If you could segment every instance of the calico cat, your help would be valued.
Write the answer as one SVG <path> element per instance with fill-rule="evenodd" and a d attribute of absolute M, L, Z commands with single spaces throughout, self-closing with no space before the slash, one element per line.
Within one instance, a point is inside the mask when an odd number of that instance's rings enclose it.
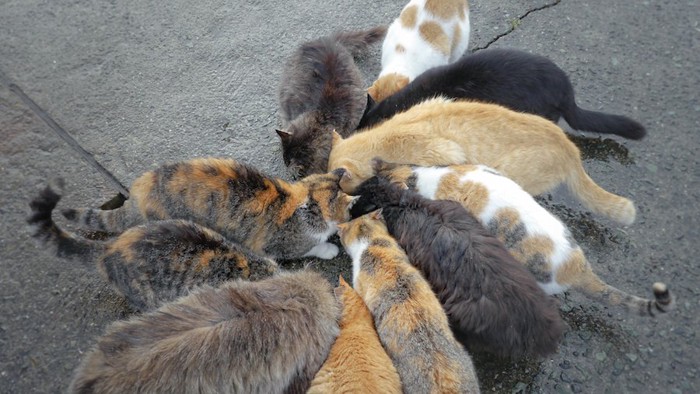
<path fill-rule="evenodd" d="M 596 184 L 583 169 L 579 149 L 570 141 L 562 130 L 551 122 L 538 116 L 516 112 L 494 104 L 470 102 L 453 102 L 440 97 L 423 102 L 374 127 L 344 139 L 335 133 L 328 169 L 345 168 L 348 172 L 341 181 L 341 188 L 350 194 L 358 184 L 372 175 L 371 158 L 379 157 L 387 161 L 424 166 L 460 164 L 483 164 L 494 168 L 520 185 L 530 194 L 537 195 L 553 189 L 563 181 L 585 207 L 625 225 L 631 224 L 635 220 L 636 211 L 633 203 L 627 199 L 608 192 Z"/>
<path fill-rule="evenodd" d="M 457 202 L 444 200 L 434 201 L 426 199 L 411 190 L 403 190 L 384 178 L 375 176 L 362 184 L 357 190 L 360 196 L 351 209 L 352 218 L 381 208 L 389 233 L 405 251 L 410 262 L 423 273 L 437 295 L 449 319 L 458 340 L 470 348 L 480 348 L 500 356 L 517 358 L 524 355 L 545 356 L 554 352 L 563 335 L 564 325 L 555 299 L 547 295 L 538 285 L 531 273 L 508 253 L 502 242 L 487 232 L 483 226 Z"/>
<path fill-rule="evenodd" d="M 284 273 L 258 282 L 228 281 L 217 289 L 205 286 L 152 312 L 112 324 L 77 369 L 69 389 L 73 393 L 153 393 L 157 392 L 218 393 L 303 393 L 326 358 L 339 331 L 337 321 L 341 312 L 328 283 L 319 273 L 303 270 L 295 273 Z"/>
<path fill-rule="evenodd" d="M 401 89 L 425 70 L 453 62 L 463 55 L 468 46 L 470 33 L 469 6 L 467 0 L 411 0 L 403 9 L 400 15 L 389 27 L 382 48 L 382 69 L 378 78 L 368 90 L 369 96 L 375 100 L 380 101 Z"/>
<path fill-rule="evenodd" d="M 217 286 L 228 280 L 240 278 L 254 281 L 268 277 L 280 270 L 275 261 L 255 254 L 243 247 L 227 240 L 216 232 L 188 221 L 180 220 L 153 221 L 127 230 L 114 240 L 104 241 L 91 240 L 66 231 L 57 226 L 51 215 L 62 194 L 62 180 L 58 180 L 54 185 L 48 185 L 30 204 L 32 212 L 27 222 L 34 228 L 32 236 L 43 244 L 50 246 L 58 256 L 82 262 L 87 266 L 93 266 L 95 261 L 101 276 L 126 298 L 131 308 L 137 311 L 151 310 L 166 302 L 187 294 L 195 287 L 203 284 Z"/>
<path fill-rule="evenodd" d="M 131 197 L 118 209 L 107 211 L 92 209 L 66 209 L 62 211 L 66 218 L 79 223 L 87 229 L 119 233 L 130 227 L 152 220 L 176 219 L 190 220 L 218 232 L 227 239 L 240 243 L 254 252 L 276 259 L 290 259 L 306 256 L 315 256 L 329 260 L 337 255 L 338 247 L 325 241 L 336 231 L 336 224 L 347 220 L 349 204 L 352 198 L 339 191 L 338 183 L 343 170 L 313 175 L 294 183 L 267 176 L 252 167 L 231 159 L 201 158 L 188 161 L 165 165 L 144 174 L 134 181 L 130 189 Z"/>
<path fill-rule="evenodd" d="M 419 271 L 411 265 L 405 253 L 388 233 L 378 210 L 349 222 L 339 225 L 339 234 L 343 245 L 353 261 L 353 281 L 354 287 L 371 312 L 382 344 L 393 361 L 399 374 L 405 393 L 479 393 L 478 382 L 470 356 L 453 336 L 445 313 L 430 287 Z"/>
<path fill-rule="evenodd" d="M 593 271 L 583 252 L 562 222 L 540 205 L 516 183 L 487 167 L 480 165 L 457 165 L 446 167 L 412 167 L 387 163 L 376 159 L 374 166 L 376 173 L 394 182 L 407 186 L 429 199 L 447 199 L 459 202 L 483 224 L 489 231 L 503 242 L 513 256 L 527 267 L 537 280 L 542 289 L 549 294 L 559 294 L 571 288 L 579 290 L 592 299 L 608 305 L 621 305 L 630 310 L 637 311 L 642 315 L 654 315 L 655 311 L 663 313 L 673 308 L 675 301 L 664 283 L 654 283 L 653 288 L 655 299 L 649 300 L 628 294 L 603 282 Z"/>
<path fill-rule="evenodd" d="M 402 393 L 401 382 L 398 374 L 391 360 L 382 346 L 375 328 L 372 316 L 364 302 L 354 290 L 340 277 L 338 286 L 335 290 L 336 297 L 342 302 L 343 310 L 340 322 L 340 333 L 332 347 L 327 360 L 316 375 L 307 393 L 312 394 L 335 393 Z"/>
<path fill-rule="evenodd" d="M 439 96 L 457 99 L 464 99 L 498 104 L 519 112 L 531 113 L 562 124 L 563 128 L 584 131 L 615 134 L 631 139 L 642 139 L 646 133 L 645 128 L 636 121 L 623 116 L 585 110 L 577 106 L 572 85 L 565 72 L 550 60 L 545 57 L 511 49 L 488 49 L 465 56 L 453 63 L 425 71 L 403 89 L 378 103 L 370 102 L 358 128 L 370 127 L 427 99 Z"/>
<path fill-rule="evenodd" d="M 331 131 L 335 130 L 345 137 L 355 131 L 367 105 L 363 76 L 355 64 L 353 57 L 361 55 L 369 45 L 383 38 L 387 28 L 383 26 L 364 31 L 340 33 L 307 42 L 300 46 L 286 63 L 280 82 L 279 97 L 283 130 L 276 130 L 282 144 L 284 161 L 294 178 L 303 177 L 309 174 L 325 172 L 331 141 Z"/>

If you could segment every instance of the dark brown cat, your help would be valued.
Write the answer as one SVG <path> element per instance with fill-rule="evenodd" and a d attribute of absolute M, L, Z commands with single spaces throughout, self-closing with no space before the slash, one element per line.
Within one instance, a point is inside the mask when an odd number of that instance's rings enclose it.
<path fill-rule="evenodd" d="M 351 209 L 352 216 L 357 217 L 380 208 L 389 233 L 405 251 L 409 261 L 421 271 L 437 295 L 446 312 L 458 340 L 469 347 L 482 347 L 486 350 L 502 356 L 519 357 L 525 355 L 544 356 L 554 352 L 563 335 L 564 326 L 555 300 L 547 295 L 538 285 L 534 276 L 512 256 L 498 239 L 490 234 L 482 225 L 457 202 L 444 200 L 427 200 L 411 190 L 402 190 L 385 178 L 374 176 L 357 187 L 359 198 Z"/>
<path fill-rule="evenodd" d="M 52 212 L 61 197 L 62 180 L 53 185 L 49 185 L 30 203 L 32 213 L 28 220 L 34 230 L 32 236 L 53 249 L 57 255 L 79 261 L 93 268 L 95 263 L 102 277 L 124 296 L 134 310 L 143 311 L 154 309 L 163 303 L 184 295 L 197 286 L 205 284 L 215 286 L 232 279 L 260 280 L 279 271 L 278 265 L 271 259 L 254 254 L 246 248 L 227 240 L 216 232 L 188 221 L 180 220 L 155 221 L 131 228 L 115 239 L 107 241 L 91 240 L 63 230 L 52 219 Z"/>
<path fill-rule="evenodd" d="M 95 209 L 66 209 L 62 211 L 65 217 L 91 230 L 120 233 L 128 228 L 151 220 L 180 219 L 190 220 L 218 232 L 226 238 L 240 243 L 255 252 L 277 259 L 290 259 L 306 256 L 315 256 L 329 260 L 337 255 L 338 247 L 325 241 L 336 231 L 336 224 L 348 219 L 348 205 L 352 199 L 340 191 L 338 183 L 344 170 L 310 176 L 295 183 L 267 176 L 252 167 L 231 159 L 201 158 L 178 163 L 165 165 L 144 174 L 134 181 L 130 189 L 131 197 L 118 209 L 107 211 Z"/>
<path fill-rule="evenodd" d="M 90 353 L 86 355 L 75 374 L 68 392 L 78 393 L 305 393 L 315 373 L 321 368 L 339 331 L 340 309 L 327 280 L 313 271 L 304 270 L 299 272 L 281 274 L 258 282 L 228 281 L 217 289 L 205 286 L 178 300 L 164 305 L 159 309 L 131 319 L 112 324 Z"/>
<path fill-rule="evenodd" d="M 309 174 L 326 172 L 327 162 L 331 147 L 331 133 L 333 129 L 345 137 L 355 130 L 367 105 L 368 100 L 364 88 L 364 80 L 353 59 L 363 53 L 369 45 L 382 39 L 386 32 L 386 27 L 382 26 L 364 31 L 338 33 L 302 44 L 289 59 L 286 64 L 280 82 L 279 97 L 283 130 L 276 130 L 282 143 L 284 161 L 293 177 L 302 177 Z"/>

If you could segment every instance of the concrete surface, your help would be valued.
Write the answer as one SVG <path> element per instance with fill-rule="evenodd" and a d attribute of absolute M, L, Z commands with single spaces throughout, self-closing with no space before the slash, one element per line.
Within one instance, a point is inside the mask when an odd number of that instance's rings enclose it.
<path fill-rule="evenodd" d="M 577 138 L 586 158 L 585 165 L 592 177 L 605 188 L 634 199 L 639 209 L 638 222 L 626 229 L 587 213 L 560 193 L 542 197 L 542 202 L 567 221 L 598 273 L 608 282 L 633 293 L 649 296 L 652 281 L 666 281 L 679 299 L 676 312 L 650 320 L 595 304 L 575 293 L 562 298 L 562 311 L 570 327 L 558 353 L 544 360 L 501 360 L 474 354 L 483 392 L 528 392 L 699 393 L 698 293 L 698 204 L 700 189 L 698 158 L 700 105 L 698 86 L 700 78 L 700 10 L 697 1 L 475 1 L 471 3 L 472 48 L 510 46 L 549 56 L 571 75 L 581 106 L 630 115 L 648 126 L 649 137 L 638 143 L 619 139 Z M 277 136 L 277 85 L 284 59 L 302 42 L 340 29 L 365 28 L 392 21 L 404 4 L 404 0 L 272 1 L 209 0 L 164 2 L 97 0 L 0 0 L 0 71 L 20 86 L 126 185 L 139 175 L 161 163 L 201 156 L 233 156 L 277 176 L 285 176 Z M 28 201 L 48 177 L 63 176 L 68 186 L 63 206 L 97 206 L 114 196 L 114 191 L 4 86 L 0 86 L 0 383 L 0 393 L 63 392 L 79 360 L 108 324 L 131 314 L 123 301 L 92 272 L 54 257 L 34 246 L 24 223 Z M 350 260 L 345 255 L 321 265 L 334 282 L 339 272 L 349 276 Z M 379 71 L 379 44 L 360 65 L 369 83 Z"/>

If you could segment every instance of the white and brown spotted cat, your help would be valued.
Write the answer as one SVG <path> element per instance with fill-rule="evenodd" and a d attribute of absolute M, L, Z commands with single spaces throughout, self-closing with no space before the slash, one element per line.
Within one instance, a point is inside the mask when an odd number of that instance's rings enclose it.
<path fill-rule="evenodd" d="M 382 70 L 378 78 L 368 90 L 369 95 L 376 101 L 380 101 L 401 89 L 421 73 L 433 67 L 444 65 L 453 62 L 462 56 L 468 46 L 470 32 L 469 5 L 466 0 L 411 0 L 403 9 L 400 15 L 389 27 L 382 48 Z"/>
<path fill-rule="evenodd" d="M 484 164 L 497 170 L 516 182 L 531 195 L 538 195 L 553 189 L 561 183 L 565 183 L 573 195 L 582 202 L 585 207 L 625 225 L 633 224 L 636 214 L 634 204 L 630 200 L 611 193 L 598 186 L 588 175 L 582 165 L 579 150 L 560 128 L 550 121 L 535 115 L 519 113 L 498 105 L 473 102 L 451 101 L 440 97 L 423 102 L 370 129 L 365 130 L 345 139 L 335 133 L 328 169 L 344 168 L 348 171 L 339 182 L 344 191 L 350 194 L 363 181 L 372 176 L 371 160 L 376 156 L 390 162 L 424 166 L 462 164 Z"/>
<path fill-rule="evenodd" d="M 571 288 L 581 291 L 588 297 L 608 305 L 621 305 L 629 310 L 637 311 L 642 315 L 653 315 L 658 312 L 665 313 L 674 307 L 674 297 L 663 283 L 654 283 L 653 288 L 655 299 L 651 300 L 631 295 L 605 283 L 594 273 L 582 250 L 563 223 L 539 204 L 516 183 L 488 167 L 481 165 L 455 165 L 444 167 L 411 167 L 374 160 L 374 168 L 378 175 L 387 177 L 393 182 L 402 184 L 431 199 L 444 199 L 458 201 L 482 223 L 489 231 L 500 239 L 516 259 L 525 264 L 537 279 L 540 286 L 549 294 L 559 294 Z"/>

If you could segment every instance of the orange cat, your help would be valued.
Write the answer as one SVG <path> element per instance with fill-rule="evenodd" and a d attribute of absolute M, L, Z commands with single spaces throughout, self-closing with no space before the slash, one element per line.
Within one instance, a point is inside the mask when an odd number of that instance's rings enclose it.
<path fill-rule="evenodd" d="M 636 209 L 630 200 L 605 191 L 588 176 L 582 165 L 579 150 L 555 124 L 539 116 L 515 112 L 504 107 L 492 104 L 459 101 L 455 102 L 442 98 L 435 98 L 421 103 L 375 127 L 353 135 L 345 139 L 335 133 L 329 161 L 329 169 L 344 168 L 348 171 L 339 182 L 344 192 L 352 192 L 360 183 L 373 175 L 371 161 L 375 156 L 391 162 L 424 166 L 462 164 L 484 164 L 497 170 L 517 183 L 533 196 L 552 190 L 561 183 L 565 183 L 574 196 L 580 200 L 586 208 L 609 217 L 626 226 L 634 222 Z"/>
<path fill-rule="evenodd" d="M 335 290 L 336 297 L 342 301 L 343 309 L 340 325 L 340 334 L 333 345 L 328 358 L 314 378 L 307 393 L 401 393 L 401 382 L 398 374 L 391 360 L 381 344 L 370 312 L 362 299 L 341 276 L 338 286 Z"/>

